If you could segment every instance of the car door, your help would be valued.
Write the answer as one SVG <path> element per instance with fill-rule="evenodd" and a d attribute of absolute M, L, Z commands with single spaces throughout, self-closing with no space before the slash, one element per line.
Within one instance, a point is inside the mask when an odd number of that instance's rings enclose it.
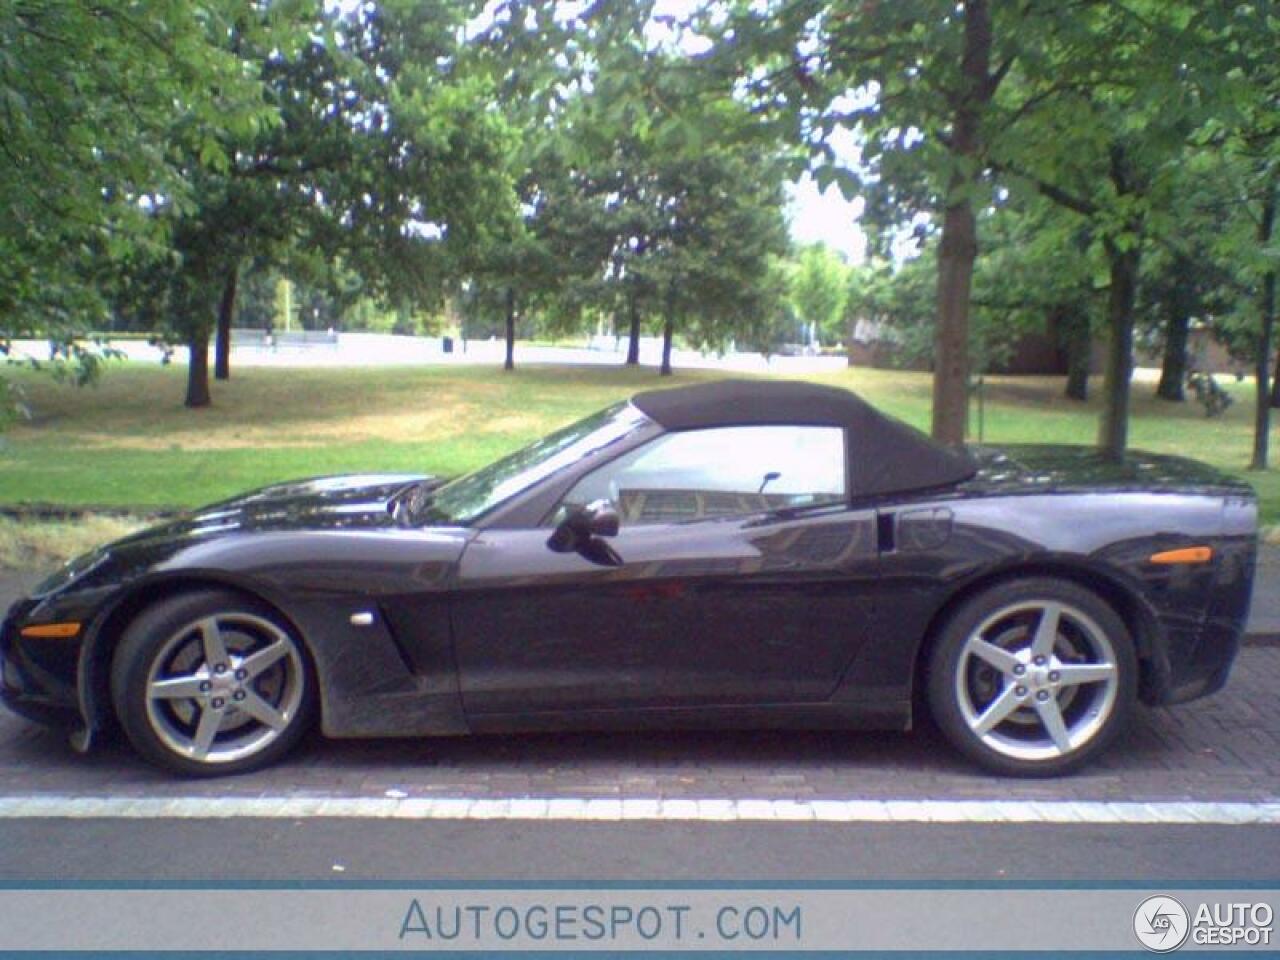
<path fill-rule="evenodd" d="M 665 434 L 585 476 L 565 497 L 565 506 L 609 498 L 622 515 L 619 533 L 608 540 L 618 565 L 604 565 L 577 553 L 555 553 L 546 546 L 551 528 L 482 530 L 462 556 L 452 612 L 463 702 L 468 715 L 803 703 L 827 699 L 872 629 L 873 597 L 878 564 L 875 511 L 848 507 L 844 431 L 837 427 L 746 426 Z"/>

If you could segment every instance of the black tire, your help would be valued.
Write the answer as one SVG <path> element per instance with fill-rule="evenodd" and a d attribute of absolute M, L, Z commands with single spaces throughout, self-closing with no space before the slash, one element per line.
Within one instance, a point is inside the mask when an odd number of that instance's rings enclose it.
<path fill-rule="evenodd" d="M 1011 776 L 1042 777 L 1065 774 L 1088 763 L 1106 749 L 1129 724 L 1137 697 L 1138 666 L 1134 642 L 1120 616 L 1102 597 L 1070 581 L 1039 577 L 1002 582 L 962 603 L 944 624 L 927 662 L 927 694 L 931 715 L 945 737 L 967 756 L 992 773 Z"/>
<path fill-rule="evenodd" d="M 208 589 L 178 594 L 149 606 L 128 625 L 114 653 L 111 672 L 111 698 L 121 726 L 138 753 L 155 765 L 190 776 L 207 777 L 241 773 L 271 764 L 291 750 L 310 726 L 315 711 L 316 681 L 303 642 L 272 608 L 250 597 L 226 590 Z M 210 651 L 221 651 L 221 657 L 210 658 Z"/>

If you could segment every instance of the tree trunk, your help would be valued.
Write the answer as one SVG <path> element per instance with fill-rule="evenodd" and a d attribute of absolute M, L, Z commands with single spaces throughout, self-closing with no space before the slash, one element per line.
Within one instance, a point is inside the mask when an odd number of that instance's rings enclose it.
<path fill-rule="evenodd" d="M 1138 214 L 1126 220 L 1122 235 L 1105 238 L 1104 245 L 1109 267 L 1109 285 L 1107 321 L 1109 335 L 1104 383 L 1103 408 L 1099 432 L 1099 446 L 1105 458 L 1117 462 L 1122 461 L 1126 452 L 1130 401 L 1134 316 L 1141 246 L 1142 220 Z M 1133 197 L 1135 184 L 1129 160 L 1122 145 L 1114 142 L 1110 147 L 1109 176 L 1118 198 Z"/>
<path fill-rule="evenodd" d="M 977 236 L 970 189 L 980 172 L 982 109 L 994 94 L 996 81 L 989 72 L 992 37 L 992 25 L 986 0 L 969 0 L 964 5 L 964 48 L 960 67 L 964 93 L 957 99 L 950 146 L 953 171 L 950 179 L 938 259 L 936 356 L 933 383 L 932 435 L 937 441 L 956 446 L 963 444 L 968 420 L 968 350 L 971 284 L 977 252 Z"/>
<path fill-rule="evenodd" d="M 1273 269 L 1267 272 L 1263 279 L 1260 302 L 1260 329 L 1256 360 L 1256 406 L 1253 450 L 1250 469 L 1263 470 L 1268 468 L 1269 448 L 1270 410 L 1268 399 L 1268 377 L 1276 309 L 1277 272 Z M 1264 202 L 1258 231 L 1259 247 L 1264 249 L 1270 244 L 1276 213 L 1276 191 L 1272 188 Z M 1275 381 L 1280 384 L 1280 368 Z"/>
<path fill-rule="evenodd" d="M 1187 399 L 1187 340 L 1192 328 L 1192 319 L 1180 310 L 1175 310 L 1169 317 L 1165 326 L 1165 356 L 1160 365 L 1160 383 L 1156 388 L 1156 396 L 1175 403 L 1180 403 Z"/>
<path fill-rule="evenodd" d="M 209 406 L 211 402 L 209 379 L 209 334 L 206 330 L 192 336 L 188 342 L 189 350 L 188 379 L 185 405 L 190 408 L 199 408 Z"/>
<path fill-rule="evenodd" d="M 972 277 L 976 255 L 976 224 L 970 204 L 967 200 L 946 210 L 938 264 L 938 318 L 933 386 L 932 437 L 939 442 L 958 446 L 964 442 L 968 415 L 968 373 L 969 301 Z"/>
<path fill-rule="evenodd" d="M 231 327 L 233 320 L 237 293 L 238 265 L 233 263 L 225 276 L 222 296 L 219 305 L 215 341 L 215 378 L 219 380 L 228 380 L 230 376 L 229 358 Z"/>
<path fill-rule="evenodd" d="M 629 324 L 629 343 L 626 361 L 626 365 L 639 365 L 640 315 L 634 295 L 628 298 Z"/>
<path fill-rule="evenodd" d="M 1087 359 L 1082 363 L 1073 363 L 1069 366 L 1064 394 L 1069 399 L 1081 402 L 1086 402 L 1088 398 L 1089 363 Z"/>
<path fill-rule="evenodd" d="M 1112 239 L 1105 242 L 1109 264 L 1110 284 L 1107 313 L 1109 335 L 1104 383 L 1104 401 L 1099 434 L 1099 446 L 1106 458 L 1117 462 L 1123 460 L 1127 444 L 1127 431 L 1129 415 L 1130 383 L 1132 372 L 1133 316 L 1139 261 L 1139 253 L 1136 241 L 1123 250 Z"/>
<path fill-rule="evenodd" d="M 514 357 L 516 304 L 514 288 L 508 287 L 506 293 L 505 338 L 506 343 L 504 369 L 508 371 L 514 370 Z"/>
<path fill-rule="evenodd" d="M 668 376 L 672 374 L 671 356 L 674 328 L 674 318 L 672 313 L 669 309 L 664 321 L 663 334 L 662 358 L 660 370 L 660 376 Z"/>
<path fill-rule="evenodd" d="M 1280 376 L 1276 376 L 1272 382 L 1270 397 L 1270 407 L 1280 409 Z M 1280 374 L 1280 349 L 1278 349 L 1276 357 L 1276 370 Z"/>
<path fill-rule="evenodd" d="M 1092 347 L 1088 315 L 1070 306 L 1059 308 L 1057 315 L 1057 325 L 1058 339 L 1066 355 L 1067 376 L 1064 394 L 1069 399 L 1084 402 L 1088 399 L 1088 381 L 1092 356 Z"/>
<path fill-rule="evenodd" d="M 1178 274 L 1174 279 L 1174 288 L 1169 295 L 1169 317 L 1165 324 L 1165 355 L 1160 366 L 1160 384 L 1156 389 L 1156 396 L 1179 404 L 1187 398 L 1187 340 L 1192 328 L 1192 305 L 1187 282 L 1181 278 L 1187 273 L 1182 262 L 1178 261 L 1173 265 Z"/>

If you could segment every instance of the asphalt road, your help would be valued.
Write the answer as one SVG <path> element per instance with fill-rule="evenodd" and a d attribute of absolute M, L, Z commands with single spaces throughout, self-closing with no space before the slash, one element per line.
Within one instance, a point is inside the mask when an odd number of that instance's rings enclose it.
<path fill-rule="evenodd" d="M 611 824 L 452 821 L 400 822 L 318 819 L 278 821 L 248 819 L 171 821 L 63 820 L 0 821 L 0 881 L 192 882 L 199 881 L 334 883 L 378 880 L 403 883 L 584 882 L 860 882 L 1053 883 L 1065 881 L 1181 883 L 1275 882 L 1280 876 L 1280 831 L 1274 826 L 1179 826 L 875 824 L 655 823 Z"/>

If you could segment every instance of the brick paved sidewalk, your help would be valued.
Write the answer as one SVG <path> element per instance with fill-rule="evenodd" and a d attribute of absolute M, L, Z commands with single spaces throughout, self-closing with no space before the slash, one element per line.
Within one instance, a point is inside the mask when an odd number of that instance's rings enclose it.
<path fill-rule="evenodd" d="M 1266 639 L 1270 643 L 1280 640 L 1280 545 L 1260 545 L 1248 630 L 1254 641 Z"/>
<path fill-rule="evenodd" d="M 1078 776 L 1050 781 L 1001 780 L 976 773 L 927 730 L 912 734 L 767 732 L 749 733 L 547 735 L 425 740 L 325 741 L 314 737 L 289 762 L 259 773 L 210 781 L 177 780 L 146 767 L 122 743 L 109 744 L 84 758 L 71 752 L 60 736 L 0 712 L 0 795 L 54 793 L 81 796 L 383 796 L 390 790 L 396 796 L 730 798 L 792 799 L 1121 800 L 1275 801 L 1280 794 L 1280 646 L 1246 647 L 1228 688 L 1212 698 L 1179 707 L 1141 710 L 1133 733 L 1097 764 Z"/>

